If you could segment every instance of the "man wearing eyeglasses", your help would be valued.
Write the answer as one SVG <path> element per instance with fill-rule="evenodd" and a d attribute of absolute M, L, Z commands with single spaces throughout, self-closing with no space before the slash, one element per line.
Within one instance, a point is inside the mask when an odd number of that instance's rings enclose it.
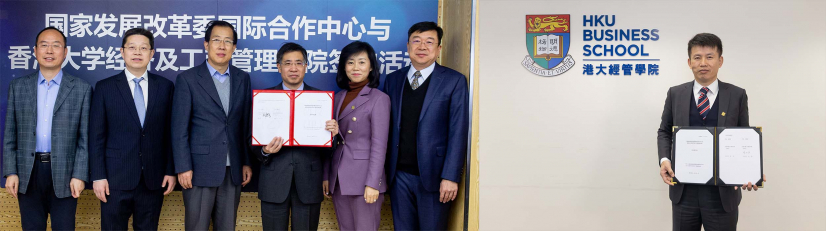
<path fill-rule="evenodd" d="M 126 70 L 114 76 L 98 81 L 92 99 L 89 134 L 90 138 L 89 147 L 91 176 L 95 195 L 101 202 L 101 230 L 128 230 L 129 217 L 133 217 L 133 230 L 157 230 L 164 197 L 172 191 L 177 183 L 172 160 L 172 150 L 169 126 L 172 107 L 173 83 L 164 77 L 148 72 L 147 67 L 154 54 L 154 35 L 144 28 L 134 28 L 124 32 L 121 51 Z"/>
<path fill-rule="evenodd" d="M 22 230 L 47 230 L 47 220 L 50 216 L 52 230 L 74 230 L 77 199 L 81 194 L 88 179 L 88 128 L 91 87 L 87 82 L 62 71 L 61 67 L 67 54 L 66 38 L 62 31 L 49 26 L 38 33 L 34 49 L 39 68 L 37 72 L 12 80 L 8 90 L 8 100 L 3 145 L 3 175 L 6 179 L 5 187 L 8 193 L 19 200 Z"/>
<path fill-rule="evenodd" d="M 249 74 L 229 64 L 237 43 L 237 33 L 232 25 L 224 21 L 212 21 L 206 27 L 204 46 L 209 55 L 207 61 L 178 75 L 175 86 L 171 124 L 175 171 L 178 175 L 178 180 L 183 189 L 183 196 L 185 208 L 185 230 L 208 230 L 212 220 L 214 230 L 234 230 L 238 207 L 240 200 L 241 188 L 250 182 L 252 174 L 249 157 L 251 140 L 251 99 L 252 95 Z"/>
<path fill-rule="evenodd" d="M 468 120 L 469 113 L 467 79 L 461 73 L 435 63 L 441 49 L 440 43 L 443 33 L 442 29 L 435 22 L 421 22 L 413 25 L 408 31 L 408 51 L 412 65 L 387 75 L 383 91 L 391 97 L 391 123 L 386 162 L 386 169 L 395 230 L 447 230 L 447 220 L 451 203 L 456 197 L 467 150 Z"/>
<path fill-rule="evenodd" d="M 267 146 L 257 147 L 253 151 L 261 162 L 261 172 L 258 197 L 261 201 L 262 224 L 264 230 L 288 230 L 289 218 L 292 218 L 292 230 L 318 230 L 321 203 L 324 199 L 322 191 L 323 170 L 322 168 L 323 158 L 330 154 L 330 148 L 308 147 L 281 147 L 284 141 L 282 137 L 275 137 Z M 285 43 L 277 52 L 277 67 L 283 82 L 266 90 L 319 90 L 303 82 L 307 66 L 307 51 L 297 43 Z"/>

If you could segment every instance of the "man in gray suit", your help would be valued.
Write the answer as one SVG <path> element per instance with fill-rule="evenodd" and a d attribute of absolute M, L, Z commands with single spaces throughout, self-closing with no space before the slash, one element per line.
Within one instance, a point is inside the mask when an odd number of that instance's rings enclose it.
<path fill-rule="evenodd" d="M 740 187 L 720 187 L 716 186 L 672 184 L 674 175 L 670 159 L 672 144 L 672 126 L 735 127 L 749 127 L 748 98 L 744 89 L 731 84 L 722 82 L 717 79 L 717 72 L 723 63 L 721 39 L 714 34 L 702 33 L 693 37 L 688 44 L 688 64 L 694 75 L 694 81 L 671 87 L 668 92 L 658 133 L 658 157 L 660 164 L 660 174 L 664 182 L 669 185 L 669 195 L 672 202 L 673 231 L 682 230 L 699 231 L 702 225 L 707 231 L 722 230 L 736 230 L 738 215 L 738 206 L 742 197 Z M 750 191 L 758 188 L 750 182 L 741 187 Z"/>
<path fill-rule="evenodd" d="M 237 42 L 237 33 L 232 25 L 224 21 L 211 21 L 206 28 L 204 46 L 208 53 L 207 61 L 178 75 L 176 82 L 172 105 L 171 131 L 174 162 L 179 182 L 182 186 L 185 209 L 185 230 L 207 230 L 212 219 L 214 230 L 234 230 L 238 207 L 240 202 L 241 187 L 249 183 L 252 175 L 249 157 L 251 138 L 251 99 L 252 95 L 249 74 L 229 64 Z"/>
<path fill-rule="evenodd" d="M 42 30 L 36 38 L 35 53 L 39 67 L 38 72 L 12 80 L 8 92 L 8 105 L 5 123 L 3 157 L 3 175 L 6 179 L 6 189 L 10 194 L 18 199 L 21 217 L 21 222 L 23 230 L 47 230 L 47 217 L 51 216 L 52 230 L 74 230 L 77 201 L 88 180 L 88 122 L 91 93 L 91 86 L 81 79 L 62 72 L 61 66 L 67 54 L 66 38 L 62 32 L 52 26 Z"/>

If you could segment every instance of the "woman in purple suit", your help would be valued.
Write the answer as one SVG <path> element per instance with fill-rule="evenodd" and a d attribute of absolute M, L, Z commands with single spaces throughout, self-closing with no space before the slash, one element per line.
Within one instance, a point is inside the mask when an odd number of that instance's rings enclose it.
<path fill-rule="evenodd" d="M 377 230 L 380 222 L 380 211 L 387 187 L 384 168 L 390 116 L 390 101 L 389 96 L 377 89 L 379 82 L 379 67 L 374 49 L 366 42 L 356 41 L 344 47 L 341 52 L 336 80 L 339 87 L 343 89 L 336 94 L 335 110 L 336 122 L 328 124 L 328 128 L 336 138 L 334 155 L 325 162 L 323 188 L 327 198 L 332 196 L 340 230 Z"/>

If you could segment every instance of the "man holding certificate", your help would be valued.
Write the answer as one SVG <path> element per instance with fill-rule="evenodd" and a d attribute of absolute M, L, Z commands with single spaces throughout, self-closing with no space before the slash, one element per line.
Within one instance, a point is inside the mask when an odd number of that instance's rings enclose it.
<path fill-rule="evenodd" d="M 664 182 L 669 185 L 669 193 L 672 205 L 673 230 L 700 230 L 701 226 L 708 230 L 736 230 L 738 218 L 738 206 L 742 197 L 738 186 L 722 186 L 674 183 L 671 157 L 672 151 L 673 126 L 718 127 L 749 127 L 748 100 L 745 90 L 734 85 L 717 80 L 717 73 L 723 62 L 721 41 L 715 34 L 701 33 L 693 37 L 688 44 L 688 64 L 694 75 L 694 81 L 671 87 L 668 92 L 658 133 L 658 157 L 661 169 L 660 174 Z M 758 188 L 750 182 L 741 186 L 750 191 Z"/>
<path fill-rule="evenodd" d="M 253 150 L 261 162 L 261 172 L 258 197 L 261 201 L 262 224 L 264 230 L 287 230 L 291 217 L 292 230 L 316 230 L 318 227 L 321 203 L 324 198 L 322 187 L 323 160 L 331 153 L 332 135 L 330 131 L 337 129 L 332 119 L 333 107 L 333 92 L 324 92 L 303 82 L 307 66 L 307 51 L 297 43 L 286 43 L 277 52 L 277 66 L 282 78 L 282 83 L 265 90 L 256 90 L 253 97 L 253 145 L 260 145 Z"/>

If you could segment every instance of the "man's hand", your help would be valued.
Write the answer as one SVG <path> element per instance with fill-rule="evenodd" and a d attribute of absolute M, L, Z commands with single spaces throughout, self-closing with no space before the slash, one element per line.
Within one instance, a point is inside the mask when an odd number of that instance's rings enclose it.
<path fill-rule="evenodd" d="M 104 179 L 102 180 L 98 180 L 93 182 L 93 190 L 95 194 L 98 199 L 105 203 L 107 202 L 106 195 L 110 195 L 109 188 L 108 180 Z"/>
<path fill-rule="evenodd" d="M 664 182 L 665 183 L 672 186 L 675 184 L 672 181 L 673 176 L 674 178 L 674 173 L 671 166 L 671 162 L 668 160 L 664 160 L 661 164 L 660 174 Z"/>
<path fill-rule="evenodd" d="M 742 188 L 748 190 L 748 191 L 752 191 L 752 188 L 755 192 L 756 191 L 758 190 L 758 186 L 754 184 L 751 183 L 753 182 L 748 182 L 748 183 L 743 185 Z M 763 182 L 766 182 L 766 178 L 764 173 L 762 176 Z M 738 188 L 738 186 L 734 186 L 734 189 L 737 190 Z"/>
<path fill-rule="evenodd" d="M 250 166 L 244 165 L 242 168 L 242 174 L 243 178 L 242 187 L 246 186 L 251 180 L 253 172 Z"/>
<path fill-rule="evenodd" d="M 325 180 L 322 184 L 323 188 L 323 195 L 327 198 L 332 198 L 329 189 L 329 181 Z"/>
<path fill-rule="evenodd" d="M 333 136 L 336 136 L 338 133 L 338 125 L 336 120 L 329 120 L 327 121 L 326 122 L 326 130 L 331 132 Z"/>
<path fill-rule="evenodd" d="M 364 195 L 365 201 L 369 204 L 375 203 L 377 200 L 379 195 L 379 191 L 369 186 L 365 186 Z"/>
<path fill-rule="evenodd" d="M 14 174 L 13 174 L 6 177 L 6 182 L 5 187 L 8 193 L 12 195 L 15 198 L 17 198 L 19 180 L 18 176 Z"/>
<path fill-rule="evenodd" d="M 173 191 L 176 185 L 177 181 L 176 176 L 166 175 L 163 180 L 162 187 L 167 187 L 166 192 L 165 190 L 164 195 L 167 195 Z M 108 194 L 108 188 L 107 190 L 107 196 Z"/>
<path fill-rule="evenodd" d="M 455 199 L 458 193 L 458 184 L 455 182 L 450 181 L 445 179 L 444 178 L 441 182 L 440 187 L 440 202 L 445 203 L 449 202 Z"/>
<path fill-rule="evenodd" d="M 283 143 L 283 139 L 280 137 L 274 137 L 268 145 L 263 148 L 263 152 L 267 154 L 271 154 L 279 152 L 282 147 Z"/>
<path fill-rule="evenodd" d="M 70 182 L 70 190 L 71 188 L 72 195 L 74 198 L 78 198 L 82 195 L 81 194 L 85 187 L 85 182 L 81 180 L 76 178 L 72 178 Z"/>
<path fill-rule="evenodd" d="M 191 183 L 193 172 L 194 171 L 190 170 L 189 171 L 178 173 L 178 181 L 182 187 L 184 189 L 188 189 L 192 188 L 192 183 Z"/>

